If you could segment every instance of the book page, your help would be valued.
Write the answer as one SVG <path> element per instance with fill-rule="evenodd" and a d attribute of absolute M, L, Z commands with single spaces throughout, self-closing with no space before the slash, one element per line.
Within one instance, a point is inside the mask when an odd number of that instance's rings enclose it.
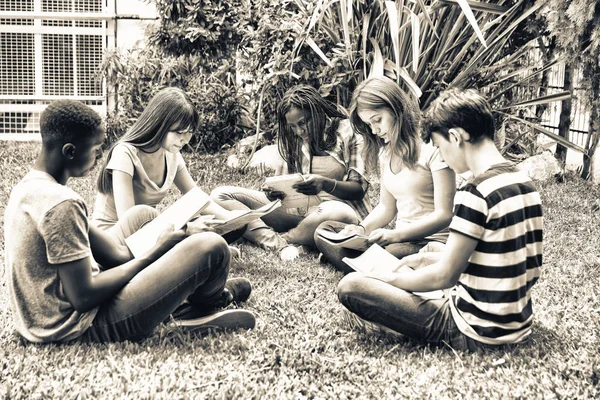
<path fill-rule="evenodd" d="M 281 200 L 276 200 L 261 207 L 255 210 L 250 210 L 244 211 L 233 217 L 218 224 L 218 231 L 223 234 L 239 229 L 258 218 L 268 214 L 281 206 Z M 211 223 L 217 223 L 217 220 L 212 220 Z"/>
<path fill-rule="evenodd" d="M 321 201 L 318 195 L 309 196 L 298 192 L 291 186 L 297 183 L 302 182 L 305 178 L 300 174 L 292 174 L 288 175 L 284 175 L 269 177 L 265 178 L 265 184 L 275 191 L 280 191 L 286 194 L 282 202 L 282 206 L 285 208 L 305 208 L 307 209 L 321 203 Z"/>
<path fill-rule="evenodd" d="M 356 271 L 370 276 L 374 274 L 375 270 L 379 270 L 383 272 L 393 272 L 401 265 L 401 261 L 383 248 L 376 244 L 372 244 L 366 251 L 356 258 L 351 258 L 345 257 L 341 260 L 343 261 Z"/>
<path fill-rule="evenodd" d="M 401 260 L 400 260 L 377 244 L 374 244 L 362 254 L 355 258 L 344 257 L 342 260 L 343 261 L 356 271 L 377 279 L 377 271 L 380 271 L 384 273 L 394 273 L 402 264 Z M 435 291 L 421 292 L 413 292 L 413 294 L 430 299 L 444 298 L 444 294 L 443 290 L 433 290 Z"/>
<path fill-rule="evenodd" d="M 210 198 L 207 194 L 197 187 L 191 190 L 176 201 L 155 218 L 133 234 L 124 240 L 135 258 L 138 257 L 155 245 L 159 236 L 169 224 L 173 224 L 175 230 L 181 229 L 190 219 L 208 205 Z"/>

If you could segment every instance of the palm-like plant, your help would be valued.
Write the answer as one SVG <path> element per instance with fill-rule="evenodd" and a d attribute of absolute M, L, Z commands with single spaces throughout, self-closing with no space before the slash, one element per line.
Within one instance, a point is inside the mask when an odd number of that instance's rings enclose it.
<path fill-rule="evenodd" d="M 385 75 L 397 81 L 418 98 L 423 109 L 446 87 L 477 88 L 489 97 L 500 120 L 511 120 L 527 126 L 530 130 L 539 132 L 576 151 L 585 152 L 582 148 L 544 128 L 525 114 L 528 107 L 569 98 L 572 93 L 564 92 L 543 96 L 534 93 L 533 98 L 515 98 L 513 89 L 537 78 L 539 74 L 551 67 L 556 60 L 547 65 L 530 65 L 527 57 L 538 44 L 540 33 L 523 29 L 542 5 L 531 0 L 502 0 L 482 2 L 463 0 L 316 0 L 311 7 L 298 0 L 305 15 L 303 30 L 296 40 L 290 71 L 293 75 L 304 46 L 309 46 L 327 66 L 322 72 L 321 91 L 326 95 L 335 93 L 341 105 L 347 105 L 351 92 L 360 81 L 371 75 Z M 505 150 L 519 139 L 518 135 L 510 140 Z"/>

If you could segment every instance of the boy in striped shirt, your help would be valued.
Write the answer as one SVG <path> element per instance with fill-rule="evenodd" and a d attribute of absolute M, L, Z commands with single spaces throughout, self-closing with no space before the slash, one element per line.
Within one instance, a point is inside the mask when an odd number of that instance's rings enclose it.
<path fill-rule="evenodd" d="M 451 89 L 440 94 L 426 112 L 423 127 L 423 138 L 438 147 L 446 163 L 458 174 L 470 171 L 474 175 L 455 195 L 454 216 L 450 225 L 450 235 L 444 252 L 419 254 L 402 259 L 401 266 L 393 273 L 376 273 L 369 277 L 351 273 L 340 282 L 338 289 L 339 300 L 351 311 L 361 318 L 385 330 L 391 329 L 406 336 L 436 344 L 446 343 L 456 349 L 474 349 L 481 347 L 521 342 L 529 336 L 533 318 L 531 288 L 539 277 L 542 263 L 542 209 L 540 197 L 530 179 L 502 157 L 494 143 L 494 122 L 489 104 L 477 91 Z M 411 293 L 428 291 L 451 288 L 442 299 L 428 299 Z"/>

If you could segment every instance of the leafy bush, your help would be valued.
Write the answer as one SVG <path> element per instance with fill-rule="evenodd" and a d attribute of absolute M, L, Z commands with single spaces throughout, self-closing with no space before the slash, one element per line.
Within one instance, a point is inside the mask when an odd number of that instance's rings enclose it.
<path fill-rule="evenodd" d="M 146 47 L 123 53 L 113 50 L 106 53 L 102 67 L 102 72 L 110 86 L 114 88 L 117 98 L 117 108 L 107 121 L 107 140 L 114 140 L 123 134 L 131 122 L 137 118 L 152 96 L 161 89 L 168 86 L 179 87 L 189 94 L 201 117 L 200 126 L 189 145 L 196 151 L 216 152 L 224 145 L 231 144 L 244 133 L 237 125 L 243 109 L 243 98 L 238 92 L 235 82 L 235 56 L 241 36 L 240 30 L 243 24 L 238 20 L 246 8 L 243 2 L 233 1 L 155 0 L 160 22 L 149 32 Z"/>
<path fill-rule="evenodd" d="M 490 0 L 486 2 L 460 2 L 456 0 L 420 0 L 411 2 L 370 0 L 343 0 L 332 2 L 321 0 L 275 0 L 253 2 L 250 30 L 242 43 L 246 57 L 241 64 L 243 69 L 257 75 L 248 79 L 255 96 L 265 87 L 265 104 L 263 108 L 267 129 L 272 129 L 275 105 L 282 92 L 290 86 L 299 82 L 308 83 L 319 88 L 322 94 L 344 106 L 348 105 L 351 93 L 358 83 L 371 74 L 388 76 L 417 96 L 423 109 L 436 97 L 438 92 L 448 87 L 476 87 L 490 97 L 497 112 L 499 127 L 508 119 L 530 128 L 526 132 L 552 134 L 531 119 L 526 107 L 564 99 L 565 93 L 540 100 L 540 77 L 545 65 L 530 63 L 526 56 L 541 43 L 542 33 L 532 18 L 542 5 L 531 0 Z M 522 129 L 512 129 L 514 124 L 506 124 L 506 139 L 518 138 Z M 528 91 L 512 89 L 528 85 L 533 89 Z M 531 103 L 520 104 L 533 98 Z"/>

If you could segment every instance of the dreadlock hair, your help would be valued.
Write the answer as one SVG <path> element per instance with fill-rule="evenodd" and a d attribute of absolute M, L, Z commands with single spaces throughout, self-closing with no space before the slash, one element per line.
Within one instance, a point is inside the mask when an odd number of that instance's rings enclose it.
<path fill-rule="evenodd" d="M 100 193 L 108 194 L 112 193 L 112 175 L 106 168 L 112 154 L 114 147 L 120 143 L 128 143 L 145 151 L 156 151 L 160 146 L 165 136 L 171 131 L 191 130 L 196 131 L 198 126 L 199 116 L 188 95 L 181 88 L 167 87 L 155 94 L 131 128 L 126 132 L 124 136 L 113 145 L 107 155 L 97 181 L 97 186 Z"/>
<path fill-rule="evenodd" d="M 363 136 L 365 144 L 363 157 L 369 170 L 379 173 L 379 158 L 380 150 L 384 148 L 393 155 L 398 156 L 408 168 L 414 168 L 418 160 L 420 147 L 419 126 L 420 111 L 416 102 L 407 94 L 391 79 L 384 77 L 374 77 L 361 82 L 356 88 L 353 93 L 349 109 L 350 115 L 350 121 L 354 131 Z M 390 140 L 388 145 L 379 137 L 373 134 L 370 127 L 357 114 L 364 110 L 386 110 L 394 116 L 394 124 L 388 133 Z"/>
<path fill-rule="evenodd" d="M 44 147 L 50 149 L 58 147 L 62 147 L 65 143 L 74 142 L 78 142 L 92 137 L 93 132 L 101 127 L 102 122 L 101 118 L 93 109 L 79 101 L 69 100 L 57 100 L 49 104 L 42 113 L 40 117 L 40 130 Z"/>
<path fill-rule="evenodd" d="M 293 108 L 301 110 L 306 119 L 309 136 L 310 154 L 316 154 L 320 151 L 331 150 L 337 142 L 337 130 L 341 119 L 347 119 L 347 114 L 333 103 L 323 98 L 316 89 L 308 85 L 298 85 L 289 89 L 284 95 L 277 107 L 277 117 L 279 133 L 278 145 L 279 153 L 286 162 L 290 173 L 302 172 L 302 139 L 292 132 L 287 123 L 285 115 Z"/>

